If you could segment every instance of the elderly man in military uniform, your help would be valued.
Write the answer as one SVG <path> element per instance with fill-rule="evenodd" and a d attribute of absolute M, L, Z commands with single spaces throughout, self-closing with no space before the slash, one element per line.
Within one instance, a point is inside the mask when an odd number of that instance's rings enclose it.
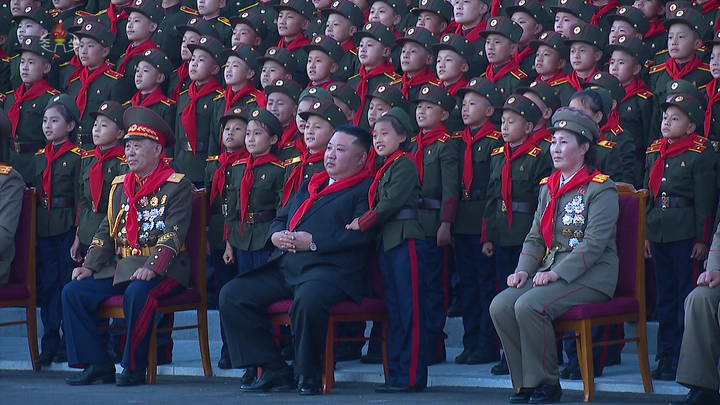
<path fill-rule="evenodd" d="M 0 163 L 0 287 L 6 285 L 10 279 L 11 266 L 15 253 L 15 249 L 14 240 L 22 206 L 24 182 L 20 173 L 9 166 L 5 166 Z M 0 141 L 10 136 L 12 129 L 11 123 L 7 115 L 4 110 L 0 109 Z"/>
<path fill-rule="evenodd" d="M 70 366 L 84 365 L 83 373 L 65 379 L 69 385 L 85 385 L 100 381 L 107 383 L 115 381 L 118 386 L 131 386 L 144 383 L 145 379 L 152 321 L 160 298 L 175 296 L 185 290 L 190 278 L 190 262 L 185 249 L 185 239 L 189 229 L 191 213 L 191 183 L 167 165 L 162 155 L 165 148 L 171 148 L 175 141 L 173 133 L 162 119 L 145 107 L 129 107 L 124 116 L 124 123 L 128 130 L 124 139 L 126 157 L 131 173 L 114 178 L 110 193 L 108 215 L 102 222 L 91 243 L 83 265 L 73 270 L 71 282 L 64 288 L 62 296 L 69 361 Z M 124 295 L 123 308 L 127 324 L 127 339 L 122 364 L 124 371 L 116 380 L 115 369 L 97 327 L 96 311 L 102 302 L 115 295 Z"/>

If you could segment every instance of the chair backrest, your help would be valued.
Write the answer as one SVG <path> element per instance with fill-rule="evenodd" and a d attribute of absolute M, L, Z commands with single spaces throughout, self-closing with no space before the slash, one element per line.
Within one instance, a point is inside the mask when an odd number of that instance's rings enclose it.
<path fill-rule="evenodd" d="M 641 308 L 644 308 L 645 294 L 645 263 L 644 250 L 646 214 L 645 209 L 648 194 L 647 190 L 636 191 L 633 186 L 625 184 L 618 184 L 619 198 L 619 211 L 616 240 L 619 259 L 619 266 L 618 281 L 615 296 L 636 297 L 641 303 Z"/>
<path fill-rule="evenodd" d="M 25 284 L 30 287 L 29 282 L 35 283 L 35 256 L 36 234 L 36 188 L 29 188 L 24 191 L 21 212 L 14 240 L 15 244 L 15 255 L 11 267 L 10 284 Z"/>
<path fill-rule="evenodd" d="M 186 249 L 189 256 L 191 268 L 190 283 L 190 287 L 199 289 L 202 293 L 206 291 L 206 237 L 207 214 L 206 203 L 206 189 L 192 190 L 192 211 L 190 225 L 186 240 Z"/>

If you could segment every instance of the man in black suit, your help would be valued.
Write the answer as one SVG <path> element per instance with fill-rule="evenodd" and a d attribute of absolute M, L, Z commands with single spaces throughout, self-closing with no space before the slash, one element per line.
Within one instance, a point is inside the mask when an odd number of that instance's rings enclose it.
<path fill-rule="evenodd" d="M 330 307 L 340 302 L 352 300 L 359 303 L 362 295 L 368 254 L 375 236 L 372 232 L 352 232 L 345 227 L 368 210 L 368 193 L 372 178 L 364 166 L 372 143 L 371 133 L 358 127 L 339 126 L 328 144 L 324 159 L 326 171 L 317 174 L 304 182 L 292 200 L 272 223 L 266 239 L 267 245 L 277 248 L 267 264 L 234 279 L 224 286 L 220 294 L 220 311 L 233 367 L 263 367 L 263 375 L 253 383 L 242 385 L 242 391 L 253 392 L 295 388 L 294 371 L 284 360 L 274 340 L 265 308 L 276 302 L 291 299 L 295 300 L 289 312 L 295 337 L 296 353 L 295 374 L 299 375 L 298 389 L 302 395 L 319 394 L 318 374 L 328 326 Z"/>

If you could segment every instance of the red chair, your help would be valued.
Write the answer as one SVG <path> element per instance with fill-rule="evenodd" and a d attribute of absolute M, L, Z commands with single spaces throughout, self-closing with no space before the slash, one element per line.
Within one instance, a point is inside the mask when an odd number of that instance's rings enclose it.
<path fill-rule="evenodd" d="M 212 371 L 208 337 L 207 314 L 206 257 L 206 228 L 207 222 L 206 191 L 202 189 L 192 191 L 192 213 L 189 231 L 186 240 L 186 246 L 191 264 L 190 286 L 186 291 L 175 297 L 159 300 L 157 314 L 172 314 L 179 311 L 188 311 L 192 310 L 197 312 L 198 323 L 194 325 L 180 326 L 174 326 L 158 330 L 154 324 L 150 342 L 147 384 L 154 384 L 157 376 L 157 333 L 168 332 L 175 330 L 198 329 L 201 356 L 205 377 L 212 377 Z M 117 295 L 106 300 L 98 309 L 98 318 L 124 318 L 123 309 L 123 295 Z"/>
<path fill-rule="evenodd" d="M 385 305 L 381 271 L 378 262 L 377 255 L 373 255 L 369 263 L 368 270 L 374 296 L 379 298 L 363 298 L 360 304 L 350 301 L 339 303 L 330 308 L 330 316 L 323 359 L 322 393 L 329 394 L 335 385 L 334 372 L 335 363 L 334 358 L 334 348 L 336 343 L 345 342 L 380 340 L 382 345 L 382 351 L 384 372 L 386 379 L 388 375 L 387 348 L 388 322 L 388 313 Z M 366 322 L 369 321 L 382 321 L 382 338 L 365 337 L 349 338 L 336 338 L 337 324 L 343 322 Z M 272 304 L 267 308 L 267 312 L 273 325 L 292 325 L 288 314 L 294 300 L 286 300 Z"/>
<path fill-rule="evenodd" d="M 653 387 L 648 358 L 645 295 L 645 261 L 644 252 L 645 230 L 645 208 L 648 194 L 647 190 L 636 191 L 631 185 L 618 184 L 619 198 L 619 213 L 616 240 L 619 259 L 619 270 L 618 281 L 614 298 L 608 302 L 576 306 L 557 319 L 554 323 L 555 331 L 574 331 L 577 344 L 578 357 L 584 386 L 584 402 L 592 402 L 594 398 L 594 381 L 593 348 L 627 342 L 637 342 L 638 359 L 645 392 L 652 393 Z M 591 327 L 626 323 L 631 322 L 636 323 L 637 337 L 592 343 Z"/>
<path fill-rule="evenodd" d="M 38 348 L 36 308 L 36 188 L 29 188 L 24 191 L 21 214 L 15 236 L 15 256 L 11 266 L 11 273 L 8 285 L 0 289 L 0 308 L 25 308 L 26 312 L 25 320 L 19 321 L 0 323 L 0 327 L 5 326 L 27 324 L 28 341 L 33 369 L 37 372 L 41 368 L 34 365 L 38 355 Z"/>

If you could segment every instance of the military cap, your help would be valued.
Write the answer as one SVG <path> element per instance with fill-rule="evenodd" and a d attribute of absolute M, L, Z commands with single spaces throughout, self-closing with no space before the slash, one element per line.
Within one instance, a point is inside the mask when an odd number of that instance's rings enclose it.
<path fill-rule="evenodd" d="M 644 65 L 651 56 L 651 51 L 642 40 L 634 36 L 623 35 L 618 37 L 617 42 L 606 47 L 609 52 L 620 51 L 627 53 L 637 59 L 638 63 Z"/>
<path fill-rule="evenodd" d="M 600 130 L 597 124 L 585 111 L 570 107 L 563 107 L 556 111 L 551 118 L 552 126 L 547 129 L 549 133 L 554 133 L 559 130 L 566 130 L 578 135 L 586 137 L 590 142 L 595 143 L 599 140 Z"/>
<path fill-rule="evenodd" d="M 418 103 L 422 101 L 430 102 L 439 106 L 449 112 L 453 111 L 456 104 L 455 98 L 442 87 L 430 84 L 425 84 L 421 89 L 417 96 L 417 98 L 411 101 L 414 103 Z"/>
<path fill-rule="evenodd" d="M 306 121 L 310 118 L 309 117 L 314 115 L 319 117 L 331 124 L 334 128 L 340 125 L 343 125 L 347 123 L 347 118 L 340 108 L 333 102 L 318 100 L 311 107 L 308 111 L 300 113 L 301 118 Z"/>
<path fill-rule="evenodd" d="M 376 2 L 380 1 L 389 5 L 394 11 L 398 15 L 402 16 L 406 14 L 408 10 L 407 9 L 407 2 L 404 0 L 368 0 L 367 3 L 371 6 Z"/>
<path fill-rule="evenodd" d="M 133 0 L 131 4 L 125 8 L 126 13 L 129 14 L 132 12 L 137 12 L 144 15 L 148 18 L 154 23 L 158 24 L 164 20 L 165 16 L 165 12 L 156 1 L 152 0 Z"/>
<path fill-rule="evenodd" d="M 223 49 L 220 53 L 222 64 L 226 64 L 229 57 L 234 56 L 239 58 L 245 62 L 249 68 L 259 74 L 261 66 L 258 62 L 260 56 L 251 46 L 244 43 L 240 43 L 233 46 L 229 49 L 227 48 Z"/>
<path fill-rule="evenodd" d="M 674 94 L 666 100 L 661 103 L 662 110 L 664 111 L 671 106 L 677 106 L 687 115 L 691 122 L 695 124 L 698 130 L 702 128 L 705 120 L 704 109 L 702 103 L 694 97 L 687 94 L 680 93 L 678 94 Z"/>
<path fill-rule="evenodd" d="M 641 10 L 631 6 L 622 6 L 613 14 L 607 16 L 608 21 L 612 24 L 616 21 L 623 21 L 634 27 L 637 32 L 643 37 L 646 35 L 650 28 L 650 24 Z"/>
<path fill-rule="evenodd" d="M 373 98 L 377 98 L 385 102 L 392 107 L 399 107 L 405 109 L 409 109 L 409 104 L 407 100 L 399 89 L 395 87 L 385 83 L 380 83 L 372 93 L 367 96 Z"/>
<path fill-rule="evenodd" d="M 218 39 L 214 37 L 210 36 L 202 36 L 199 40 L 197 44 L 190 44 L 187 46 L 191 53 L 198 49 L 203 50 L 209 53 L 216 61 L 220 65 L 222 61 L 221 56 L 221 52 L 225 49 L 222 42 Z"/>
<path fill-rule="evenodd" d="M 274 10 L 278 12 L 285 10 L 293 11 L 308 19 L 311 19 L 316 10 L 316 9 L 310 0 L 281 0 L 278 4 L 273 6 Z"/>
<path fill-rule="evenodd" d="M 533 17 L 537 23 L 545 25 L 550 23 L 552 17 L 539 0 L 516 0 L 512 5 L 507 7 L 507 15 L 510 16 L 517 12 L 523 12 Z"/>
<path fill-rule="evenodd" d="M 256 108 L 249 112 L 248 117 L 248 122 L 253 121 L 258 121 L 266 124 L 270 131 L 271 136 L 275 135 L 279 138 L 281 137 L 284 131 L 282 125 L 275 115 L 274 115 L 269 111 L 265 109 L 260 108 Z"/>
<path fill-rule="evenodd" d="M 277 79 L 272 85 L 268 85 L 265 89 L 266 95 L 268 96 L 273 93 L 278 92 L 282 93 L 293 99 L 296 104 L 299 103 L 299 97 L 302 92 L 302 87 L 298 83 L 291 79 L 284 79 Z"/>
<path fill-rule="evenodd" d="M 712 47 L 716 45 L 720 45 L 720 30 L 717 31 L 719 32 L 716 32 L 712 40 L 708 41 L 707 41 L 703 44 L 711 50 Z"/>
<path fill-rule="evenodd" d="M 574 15 L 588 23 L 590 23 L 596 9 L 591 3 L 584 0 L 558 0 L 556 6 L 551 6 L 549 10 L 553 13 L 564 12 Z"/>
<path fill-rule="evenodd" d="M 213 26 L 210 22 L 201 17 L 194 17 L 189 19 L 186 25 L 178 25 L 176 28 L 178 32 L 182 35 L 187 31 L 192 31 L 202 36 L 211 36 L 219 39 L 220 35 L 218 31 Z"/>
<path fill-rule="evenodd" d="M 13 21 L 4 14 L 0 14 L 0 33 L 4 35 L 8 36 L 13 28 Z M 1 134 L 0 137 L 2 136 Z"/>
<path fill-rule="evenodd" d="M 614 98 L 610 92 L 606 89 L 597 85 L 592 85 L 586 88 L 587 90 L 591 90 L 595 92 L 600 98 L 602 103 L 602 110 L 603 116 L 606 120 L 612 111 L 613 103 Z"/>
<path fill-rule="evenodd" d="M 103 47 L 108 48 L 112 47 L 116 36 L 110 31 L 110 29 L 101 23 L 92 21 L 86 22 L 73 32 L 78 38 L 90 38 L 100 43 Z"/>
<path fill-rule="evenodd" d="M 433 33 L 426 29 L 421 27 L 410 27 L 406 32 L 404 37 L 396 40 L 396 46 L 402 47 L 405 43 L 412 42 L 416 43 L 424 47 L 429 53 L 434 53 L 434 46 L 438 44 L 438 39 Z"/>
<path fill-rule="evenodd" d="M 236 107 L 232 109 L 225 115 L 220 119 L 220 123 L 223 127 L 232 119 L 241 119 L 247 123 L 249 118 L 250 110 L 239 107 Z"/>
<path fill-rule="evenodd" d="M 22 42 L 19 47 L 16 48 L 16 51 L 21 52 L 29 52 L 33 53 L 42 57 L 48 61 L 52 61 L 55 54 L 47 49 L 43 46 L 41 38 L 37 36 L 26 36 Z"/>
<path fill-rule="evenodd" d="M 268 31 L 266 22 L 262 15 L 249 10 L 241 12 L 239 16 L 234 16 L 229 19 L 232 27 L 234 27 L 239 24 L 243 24 L 248 26 L 252 28 L 255 32 L 257 36 L 263 38 L 267 37 Z"/>
<path fill-rule="evenodd" d="M 706 99 L 705 92 L 701 92 L 697 87 L 690 82 L 683 80 L 673 80 L 666 83 L 666 93 L 669 98 L 669 95 L 678 94 L 683 94 L 688 95 L 698 100 L 701 104 L 705 105 Z"/>
<path fill-rule="evenodd" d="M 55 20 L 48 10 L 44 8 L 37 6 L 28 6 L 23 9 L 19 15 L 13 18 L 13 22 L 17 25 L 21 20 L 25 19 L 29 19 L 41 25 L 45 29 L 49 32 L 52 31 L 56 24 Z"/>
<path fill-rule="evenodd" d="M 80 118 L 80 111 L 76 103 L 76 99 L 66 94 L 63 93 L 56 95 L 49 99 L 47 104 L 45 108 L 45 112 L 52 104 L 61 104 L 69 109 L 75 121 L 78 122 Z"/>
<path fill-rule="evenodd" d="M 149 49 L 143 53 L 134 56 L 133 59 L 138 61 L 138 64 L 141 61 L 146 61 L 158 70 L 161 74 L 165 75 L 167 81 L 172 73 L 173 73 L 174 67 L 172 63 L 164 52 L 159 49 Z"/>
<path fill-rule="evenodd" d="M 355 89 L 351 86 L 346 83 L 342 82 L 336 82 L 329 85 L 328 89 L 333 96 L 338 98 L 344 102 L 351 110 L 356 112 L 360 109 L 361 105 L 361 100 Z"/>
<path fill-rule="evenodd" d="M 496 109 L 500 111 L 509 110 L 521 115 L 526 121 L 535 125 L 536 125 L 542 116 L 542 113 L 537 105 L 529 99 L 519 94 L 512 94 L 508 98 L 503 107 Z"/>
<path fill-rule="evenodd" d="M 568 59 L 570 50 L 568 45 L 565 42 L 566 38 L 559 33 L 552 31 L 545 31 L 540 35 L 538 39 L 530 41 L 528 46 L 534 51 L 538 50 L 540 46 L 544 45 L 549 47 L 559 52 L 562 58 Z"/>
<path fill-rule="evenodd" d="M 694 1 L 690 1 L 676 0 L 667 3 L 666 10 L 666 15 L 670 16 L 677 10 L 683 8 L 690 8 L 702 13 L 703 11 L 703 5 Z"/>
<path fill-rule="evenodd" d="M 124 125 L 127 130 L 123 141 L 143 139 L 149 139 L 158 143 L 165 149 L 172 148 L 175 144 L 175 137 L 173 132 L 162 118 L 154 112 L 146 107 L 136 106 L 132 106 L 127 109 L 123 116 L 123 121 Z"/>
<path fill-rule="evenodd" d="M 418 6 L 410 10 L 413 15 L 418 15 L 423 12 L 429 12 L 437 15 L 444 19 L 448 23 L 452 20 L 453 14 L 453 7 L 448 1 L 444 0 L 420 0 Z"/>
<path fill-rule="evenodd" d="M 487 35 L 496 34 L 501 35 L 507 38 L 517 45 L 523 33 L 523 29 L 509 18 L 503 17 L 493 17 L 488 22 L 485 30 L 478 33 L 487 39 Z"/>
<path fill-rule="evenodd" d="M 331 102 L 334 102 L 331 92 L 320 87 L 308 87 L 301 92 L 299 97 L 298 102 L 308 97 L 314 98 L 320 100 Z"/>
<path fill-rule="evenodd" d="M 599 72 L 591 76 L 584 83 L 580 83 L 582 88 L 586 88 L 596 86 L 606 89 L 611 94 L 613 99 L 619 104 L 625 96 L 626 93 L 618 79 L 614 76 L 607 72 Z"/>
<path fill-rule="evenodd" d="M 276 62 L 286 69 L 290 73 L 296 72 L 298 68 L 298 62 L 292 53 L 285 48 L 277 47 L 269 47 L 263 57 L 258 58 L 258 63 L 262 65 L 267 61 L 271 60 Z"/>
<path fill-rule="evenodd" d="M 533 81 L 528 87 L 521 87 L 516 90 L 518 94 L 528 93 L 532 93 L 538 96 L 545 104 L 549 108 L 555 111 L 561 107 L 562 103 L 557 92 L 554 87 L 553 87 L 546 82 L 540 81 Z"/>
<path fill-rule="evenodd" d="M 607 37 L 599 27 L 589 24 L 580 24 L 573 27 L 569 38 L 564 41 L 568 45 L 572 45 L 572 43 L 581 42 L 596 46 L 599 50 L 603 50 Z"/>
<path fill-rule="evenodd" d="M 491 105 L 495 107 L 501 107 L 503 103 L 504 99 L 502 95 L 493 83 L 488 79 L 484 77 L 478 77 L 470 80 L 466 87 L 458 90 L 457 95 L 459 97 L 464 98 L 466 94 L 471 92 L 476 93 L 486 98 Z"/>
<path fill-rule="evenodd" d="M 323 14 L 329 15 L 330 14 L 337 14 L 343 16 L 359 29 L 361 29 L 365 20 L 364 14 L 352 1 L 346 0 L 337 0 L 333 2 L 331 7 L 323 10 Z M 444 0 L 438 0 L 444 2 Z"/>
<path fill-rule="evenodd" d="M 0 108 L 0 140 L 8 138 L 12 135 L 12 124 L 7 114 L 4 109 Z"/>
<path fill-rule="evenodd" d="M 388 111 L 382 114 L 382 117 L 392 117 L 398 120 L 402 126 L 406 135 L 410 135 L 413 134 L 413 125 L 409 115 L 406 110 L 399 107 L 393 107 Z M 410 141 L 409 137 L 406 142 Z"/>
<path fill-rule="evenodd" d="M 384 46 L 389 48 L 393 48 L 397 38 L 394 32 L 384 25 L 376 22 L 367 22 L 361 31 L 356 32 L 352 37 L 358 46 L 362 38 L 367 37 L 377 40 Z"/>
<path fill-rule="evenodd" d="M 670 15 L 671 16 L 662 22 L 665 27 L 668 31 L 673 24 L 682 24 L 687 26 L 696 31 L 701 39 L 703 37 L 708 27 L 706 26 L 702 12 L 696 10 L 691 8 L 679 8 Z"/>
<path fill-rule="evenodd" d="M 71 26 L 67 28 L 67 31 L 74 34 L 76 32 L 81 29 L 84 24 L 88 22 L 102 23 L 98 17 L 90 15 L 82 15 L 80 16 L 76 16 L 73 21 Z"/>
<path fill-rule="evenodd" d="M 436 54 L 441 50 L 449 50 L 453 51 L 466 60 L 468 64 L 472 62 L 476 53 L 476 49 L 472 43 L 464 36 L 455 34 L 446 34 L 442 36 L 437 44 L 432 45 L 432 48 Z"/>
<path fill-rule="evenodd" d="M 329 36 L 323 35 L 318 35 L 313 38 L 309 44 L 303 46 L 303 49 L 309 54 L 310 51 L 315 50 L 321 51 L 329 56 L 337 63 L 341 61 L 345 53 L 343 47 L 334 39 Z"/>
<path fill-rule="evenodd" d="M 125 130 L 124 122 L 123 121 L 124 113 L 126 109 L 119 103 L 111 100 L 107 100 L 102 103 L 97 111 L 90 112 L 89 115 L 96 120 L 99 115 L 105 116 L 113 121 L 120 129 Z"/>

